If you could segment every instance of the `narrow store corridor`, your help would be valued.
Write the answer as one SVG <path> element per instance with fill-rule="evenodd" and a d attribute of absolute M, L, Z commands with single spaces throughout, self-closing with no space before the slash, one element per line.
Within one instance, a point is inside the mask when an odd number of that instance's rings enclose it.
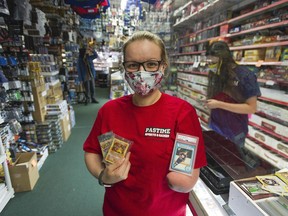
<path fill-rule="evenodd" d="M 0 216 L 30 216 L 34 215 L 49 216 L 102 216 L 102 209 L 104 189 L 98 185 L 97 180 L 90 175 L 87 170 L 84 163 L 82 145 L 90 130 L 95 119 L 98 109 L 109 99 L 109 90 L 106 88 L 96 88 L 96 96 L 100 103 L 98 104 L 89 104 L 86 106 L 83 104 L 72 105 L 75 111 L 76 123 L 69 138 L 57 152 L 50 154 L 42 167 L 40 171 L 40 177 L 36 185 L 33 190 L 29 192 L 15 193 L 15 197 L 11 199 L 1 213 Z"/>

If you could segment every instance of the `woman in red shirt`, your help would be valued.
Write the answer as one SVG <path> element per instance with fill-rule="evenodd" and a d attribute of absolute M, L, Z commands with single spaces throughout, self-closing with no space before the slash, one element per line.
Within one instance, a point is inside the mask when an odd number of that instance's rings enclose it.
<path fill-rule="evenodd" d="M 162 216 L 185 216 L 187 203 L 189 195 L 199 176 L 200 168 L 206 165 L 206 159 L 201 129 L 195 109 L 187 101 L 162 93 L 159 89 L 161 80 L 168 65 L 167 55 L 163 41 L 157 35 L 144 31 L 134 33 L 126 42 L 123 47 L 125 78 L 134 93 L 108 102 L 99 110 L 96 120 L 91 131 L 84 144 L 85 160 L 88 169 L 92 175 L 98 178 L 100 184 L 106 186 L 103 209 L 104 215 L 111 216 L 117 215 L 134 216 Z M 169 171 L 169 166 L 172 154 L 176 133 L 188 134 L 199 138 L 194 169 L 191 176 Z M 103 162 L 103 158 L 97 136 L 110 131 L 133 142 L 130 151 L 123 159 L 108 165 Z"/>

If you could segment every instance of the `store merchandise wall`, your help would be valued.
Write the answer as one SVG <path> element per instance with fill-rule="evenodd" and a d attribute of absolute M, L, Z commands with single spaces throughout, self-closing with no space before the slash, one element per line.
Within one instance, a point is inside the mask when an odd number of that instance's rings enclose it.
<path fill-rule="evenodd" d="M 76 120 L 76 124 L 67 142 L 65 142 L 62 148 L 55 153 L 49 155 L 40 171 L 40 177 L 36 185 L 32 191 L 28 192 L 15 193 L 15 197 L 11 199 L 0 214 L 2 216 L 14 216 L 18 215 L 25 216 L 37 215 L 48 216 L 93 216 L 102 216 L 102 209 L 104 190 L 98 183 L 96 179 L 89 174 L 85 166 L 82 147 L 83 142 L 89 133 L 97 114 L 98 110 L 109 98 L 109 92 L 107 88 L 96 88 L 96 96 L 100 103 L 98 104 L 89 104 L 86 106 L 82 104 L 78 104 L 74 106 Z"/>

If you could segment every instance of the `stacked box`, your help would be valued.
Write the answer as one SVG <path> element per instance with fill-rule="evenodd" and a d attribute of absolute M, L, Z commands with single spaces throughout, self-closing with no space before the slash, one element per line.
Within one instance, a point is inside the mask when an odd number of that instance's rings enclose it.
<path fill-rule="evenodd" d="M 58 102 L 62 100 L 63 100 L 63 96 L 62 87 L 60 82 L 59 80 L 54 84 L 49 84 L 49 89 L 47 97 L 47 103 L 53 104 Z"/>
<path fill-rule="evenodd" d="M 270 47 L 266 48 L 265 59 L 266 63 L 267 62 L 273 61 L 271 62 L 279 61 L 281 54 L 281 47 L 279 46 L 275 46 L 277 47 Z"/>
<path fill-rule="evenodd" d="M 59 101 L 54 104 L 48 104 L 46 105 L 46 109 L 47 115 L 66 115 L 64 114 L 68 113 L 68 105 L 66 100 L 61 100 Z"/>
<path fill-rule="evenodd" d="M 33 87 L 32 86 L 32 91 L 34 99 L 34 104 L 35 110 L 33 113 L 33 119 L 38 123 L 44 122 L 46 113 L 46 108 L 45 110 L 46 102 L 46 95 L 47 93 L 45 89 L 45 85 L 39 85 L 41 86 Z"/>
<path fill-rule="evenodd" d="M 53 153 L 57 151 L 57 146 L 55 146 L 53 142 L 52 131 L 52 124 L 49 122 L 43 122 L 45 123 L 41 123 L 36 126 L 36 132 L 38 140 L 38 143 L 43 145 L 47 145 L 48 147 L 49 153 Z"/>
<path fill-rule="evenodd" d="M 61 115 L 47 115 L 46 117 L 46 121 L 50 123 L 51 123 L 52 127 L 51 131 L 52 135 L 52 140 L 55 147 L 56 145 L 57 149 L 60 149 L 62 147 L 63 143 L 63 134 L 61 126 L 61 122 L 60 121 Z"/>
<path fill-rule="evenodd" d="M 71 134 L 71 126 L 69 113 L 66 114 L 62 116 L 61 117 L 60 121 L 63 135 L 64 142 L 65 140 L 66 142 Z"/>
<path fill-rule="evenodd" d="M 23 132 L 21 133 L 21 137 L 29 142 L 32 142 L 37 143 L 38 141 L 37 142 L 36 130 L 36 126 L 33 122 L 33 124 L 23 124 L 22 126 Z"/>
<path fill-rule="evenodd" d="M 245 50 L 244 53 L 244 61 L 247 62 L 253 62 L 261 60 L 264 60 L 265 58 L 265 49 L 254 49 L 249 50 Z"/>

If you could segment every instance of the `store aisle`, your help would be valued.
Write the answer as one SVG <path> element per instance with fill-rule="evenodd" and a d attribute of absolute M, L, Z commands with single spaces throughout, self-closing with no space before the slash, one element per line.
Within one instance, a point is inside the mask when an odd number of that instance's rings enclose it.
<path fill-rule="evenodd" d="M 65 142 L 62 148 L 55 153 L 49 155 L 40 171 L 40 177 L 34 189 L 29 192 L 16 193 L 14 198 L 12 198 L 0 214 L 2 216 L 30 216 L 34 215 L 49 216 L 102 216 L 102 208 L 104 189 L 98 185 L 97 180 L 90 175 L 87 170 L 84 163 L 82 145 L 89 132 L 96 117 L 98 109 L 108 100 L 109 92 L 107 88 L 96 88 L 96 96 L 100 103 L 98 104 L 90 104 L 86 106 L 82 104 L 74 105 L 73 107 L 75 111 L 76 119 L 76 126 L 72 128 L 72 132 L 67 142 Z"/>

